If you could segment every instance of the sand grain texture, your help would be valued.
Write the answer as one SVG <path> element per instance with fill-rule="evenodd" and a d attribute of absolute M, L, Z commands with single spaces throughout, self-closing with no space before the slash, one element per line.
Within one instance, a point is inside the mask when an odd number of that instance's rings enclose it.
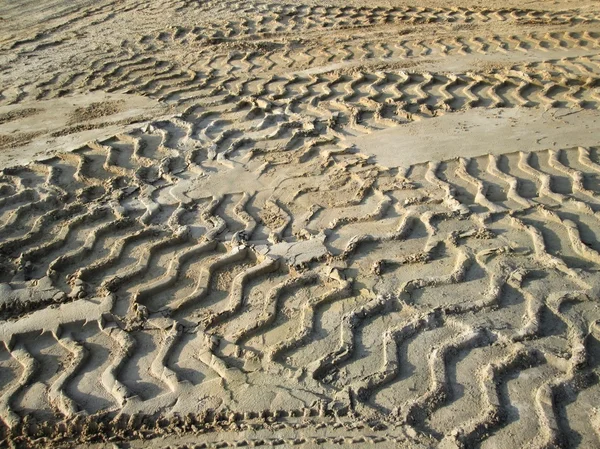
<path fill-rule="evenodd" d="M 391 1 L 307 2 L 166 0 L 77 2 L 0 2 L 0 445 L 15 447 L 157 448 L 280 447 L 533 448 L 591 448 L 600 446 L 600 214 L 600 9 L 595 2 L 421 2 Z"/>

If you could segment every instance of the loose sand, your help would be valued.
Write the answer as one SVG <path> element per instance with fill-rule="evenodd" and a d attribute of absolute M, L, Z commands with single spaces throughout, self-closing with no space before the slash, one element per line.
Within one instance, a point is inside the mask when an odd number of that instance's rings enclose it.
<path fill-rule="evenodd" d="M 600 153 L 600 8 L 596 2 L 378 1 L 319 2 L 142 0 L 0 1 L 0 439 L 0 447 L 164 448 L 271 446 L 314 448 L 356 447 L 449 448 L 591 448 L 600 446 Z"/>

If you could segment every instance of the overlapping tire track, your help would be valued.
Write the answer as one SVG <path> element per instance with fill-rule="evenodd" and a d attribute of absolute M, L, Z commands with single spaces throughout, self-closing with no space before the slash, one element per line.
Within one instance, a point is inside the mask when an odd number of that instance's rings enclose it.
<path fill-rule="evenodd" d="M 520 35 L 385 42 L 370 40 L 336 49 L 315 46 L 315 52 L 289 47 L 197 55 L 203 73 L 140 53 L 132 56 L 125 51 L 92 62 L 89 69 L 23 89 L 13 103 L 32 95 L 39 99 L 98 89 L 140 93 L 179 105 L 180 114 L 46 160 L 0 171 L 2 327 L 2 373 L 9 372 L 0 403 L 4 439 L 19 444 L 128 440 L 233 423 L 244 425 L 271 419 L 292 427 L 299 417 L 311 418 L 313 428 L 334 416 L 348 427 L 360 417 L 384 429 L 413 428 L 416 440 L 468 447 L 533 441 L 538 447 L 566 447 L 571 424 L 566 410 L 591 411 L 583 396 L 598 383 L 597 320 L 587 307 L 597 300 L 599 255 L 598 228 L 600 162 L 597 147 L 524 152 L 414 164 L 406 170 L 380 167 L 347 142 L 346 137 L 469 108 L 537 107 L 598 109 L 596 32 L 564 31 Z M 259 20 L 247 19 L 142 37 L 133 48 L 160 49 L 197 39 L 258 41 L 276 35 L 332 29 L 430 23 L 520 22 L 583 26 L 597 19 L 569 12 L 411 8 L 335 8 L 265 4 L 270 13 Z M 526 63 L 490 71 L 450 73 L 369 68 L 370 61 L 499 52 L 568 51 L 577 49 L 586 55 Z M 248 396 L 248 390 L 263 384 L 279 394 L 296 391 L 287 404 L 273 404 L 267 395 Z M 186 406 L 189 397 L 217 397 L 202 410 Z M 84 378 L 93 380 L 96 401 L 83 401 Z M 326 68 L 326 64 L 353 62 L 358 68 Z M 59 360 L 64 369 L 51 369 L 50 358 Z M 592 433 L 580 434 L 586 442 L 598 438 Z M 321 71 L 293 73 L 313 66 Z"/>

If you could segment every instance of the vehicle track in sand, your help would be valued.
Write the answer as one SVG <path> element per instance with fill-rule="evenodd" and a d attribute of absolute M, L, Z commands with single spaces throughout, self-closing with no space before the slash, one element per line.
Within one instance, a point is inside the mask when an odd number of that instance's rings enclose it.
<path fill-rule="evenodd" d="M 29 37 L 4 38 L 2 57 L 12 51 L 1 102 L 19 110 L 40 101 L 97 91 L 144 95 L 172 106 L 175 114 L 26 164 L 0 169 L 0 341 L 0 415 L 3 441 L 18 447 L 125 444 L 188 447 L 394 445 L 410 447 L 593 447 L 599 444 L 600 326 L 597 303 L 600 286 L 600 147 L 572 145 L 520 150 L 484 149 L 476 156 L 455 155 L 395 168 L 382 166 L 356 138 L 421 122 L 436 124 L 442 115 L 508 109 L 596 113 L 600 107 L 600 27 L 594 10 L 557 10 L 325 6 L 227 2 L 220 8 L 232 17 L 209 20 L 210 3 L 175 1 L 161 4 L 177 18 L 185 14 L 187 23 L 151 22 L 161 8 L 123 1 L 65 13 L 69 19 Z M 135 12 L 147 14 L 115 39 L 100 39 L 98 51 L 76 52 L 84 43 L 69 39 L 81 29 L 98 30 Z M 17 77 L 29 56 L 34 67 L 52 56 L 71 64 Z"/>

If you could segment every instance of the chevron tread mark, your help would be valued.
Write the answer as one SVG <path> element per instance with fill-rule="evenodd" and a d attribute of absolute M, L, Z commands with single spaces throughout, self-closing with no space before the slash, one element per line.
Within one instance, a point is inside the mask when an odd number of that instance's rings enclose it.
<path fill-rule="evenodd" d="M 434 127 L 442 115 L 526 109 L 564 116 L 599 111 L 600 30 L 594 8 L 555 10 L 507 8 L 335 6 L 264 2 L 170 0 L 153 4 L 129 1 L 66 9 L 44 24 L 11 33 L 0 40 L 0 58 L 6 58 L 0 102 L 12 111 L 36 101 L 63 101 L 92 92 L 143 95 L 170 108 L 168 115 L 27 164 L 0 169 L 0 441 L 11 447 L 116 445 L 190 447 L 387 445 L 401 447 L 595 447 L 600 439 L 599 390 L 600 334 L 597 312 L 600 253 L 600 154 L 597 146 L 559 146 L 428 161 L 403 167 L 383 167 L 351 142 L 360 136 L 405 128 L 413 121 Z M 12 126 L 13 115 L 0 115 L 0 126 Z"/>

